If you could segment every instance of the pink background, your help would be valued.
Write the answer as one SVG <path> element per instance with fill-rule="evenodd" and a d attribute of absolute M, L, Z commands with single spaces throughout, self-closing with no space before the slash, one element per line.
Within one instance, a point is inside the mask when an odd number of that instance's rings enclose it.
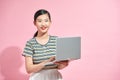
<path fill-rule="evenodd" d="M 51 35 L 64 36 L 81 36 L 82 40 L 82 50 L 81 58 L 82 59 L 71 62 L 68 67 L 59 71 L 63 74 L 64 80 L 120 80 L 120 1 L 118 0 L 0 0 L 0 80 L 27 80 L 27 79 L 29 75 L 26 73 L 24 63 L 24 57 L 21 56 L 26 41 L 32 37 L 36 30 L 35 26 L 33 24 L 33 14 L 34 14 L 36 10 L 43 8 L 48 10 L 51 14 L 52 18 L 52 24 L 49 32 Z"/>

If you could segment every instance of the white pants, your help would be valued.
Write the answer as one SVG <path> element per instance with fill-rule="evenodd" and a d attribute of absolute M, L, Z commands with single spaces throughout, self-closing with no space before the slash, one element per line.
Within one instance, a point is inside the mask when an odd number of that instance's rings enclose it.
<path fill-rule="evenodd" d="M 62 80 L 62 74 L 61 76 L 60 71 L 59 73 L 57 69 L 49 69 L 47 70 L 42 70 L 36 73 L 31 74 L 30 78 L 28 79 L 31 80 Z"/>

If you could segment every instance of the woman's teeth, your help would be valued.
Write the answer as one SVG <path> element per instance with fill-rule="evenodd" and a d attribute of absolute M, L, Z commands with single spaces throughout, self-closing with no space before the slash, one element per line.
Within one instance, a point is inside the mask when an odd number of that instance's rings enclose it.
<path fill-rule="evenodd" d="M 47 28 L 45 27 L 41 27 L 42 30 L 45 30 Z"/>

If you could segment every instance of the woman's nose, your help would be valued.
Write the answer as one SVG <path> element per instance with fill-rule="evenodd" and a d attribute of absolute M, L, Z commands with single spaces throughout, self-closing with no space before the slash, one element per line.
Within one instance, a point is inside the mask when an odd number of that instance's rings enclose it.
<path fill-rule="evenodd" d="M 42 22 L 42 26 L 46 25 L 45 24 L 45 22 Z"/>

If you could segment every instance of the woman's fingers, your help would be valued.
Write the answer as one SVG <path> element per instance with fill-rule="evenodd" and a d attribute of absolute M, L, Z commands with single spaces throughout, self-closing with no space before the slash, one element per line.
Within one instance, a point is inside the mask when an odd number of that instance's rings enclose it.
<path fill-rule="evenodd" d="M 50 57 L 49 61 L 54 61 L 55 60 L 55 56 L 51 56 L 53 57 Z"/>
<path fill-rule="evenodd" d="M 55 60 L 55 56 L 50 57 L 48 60 L 44 60 L 42 63 L 44 64 Z"/>
<path fill-rule="evenodd" d="M 55 64 L 59 65 L 63 65 L 67 66 L 69 61 L 67 60 L 65 61 L 55 62 Z"/>

